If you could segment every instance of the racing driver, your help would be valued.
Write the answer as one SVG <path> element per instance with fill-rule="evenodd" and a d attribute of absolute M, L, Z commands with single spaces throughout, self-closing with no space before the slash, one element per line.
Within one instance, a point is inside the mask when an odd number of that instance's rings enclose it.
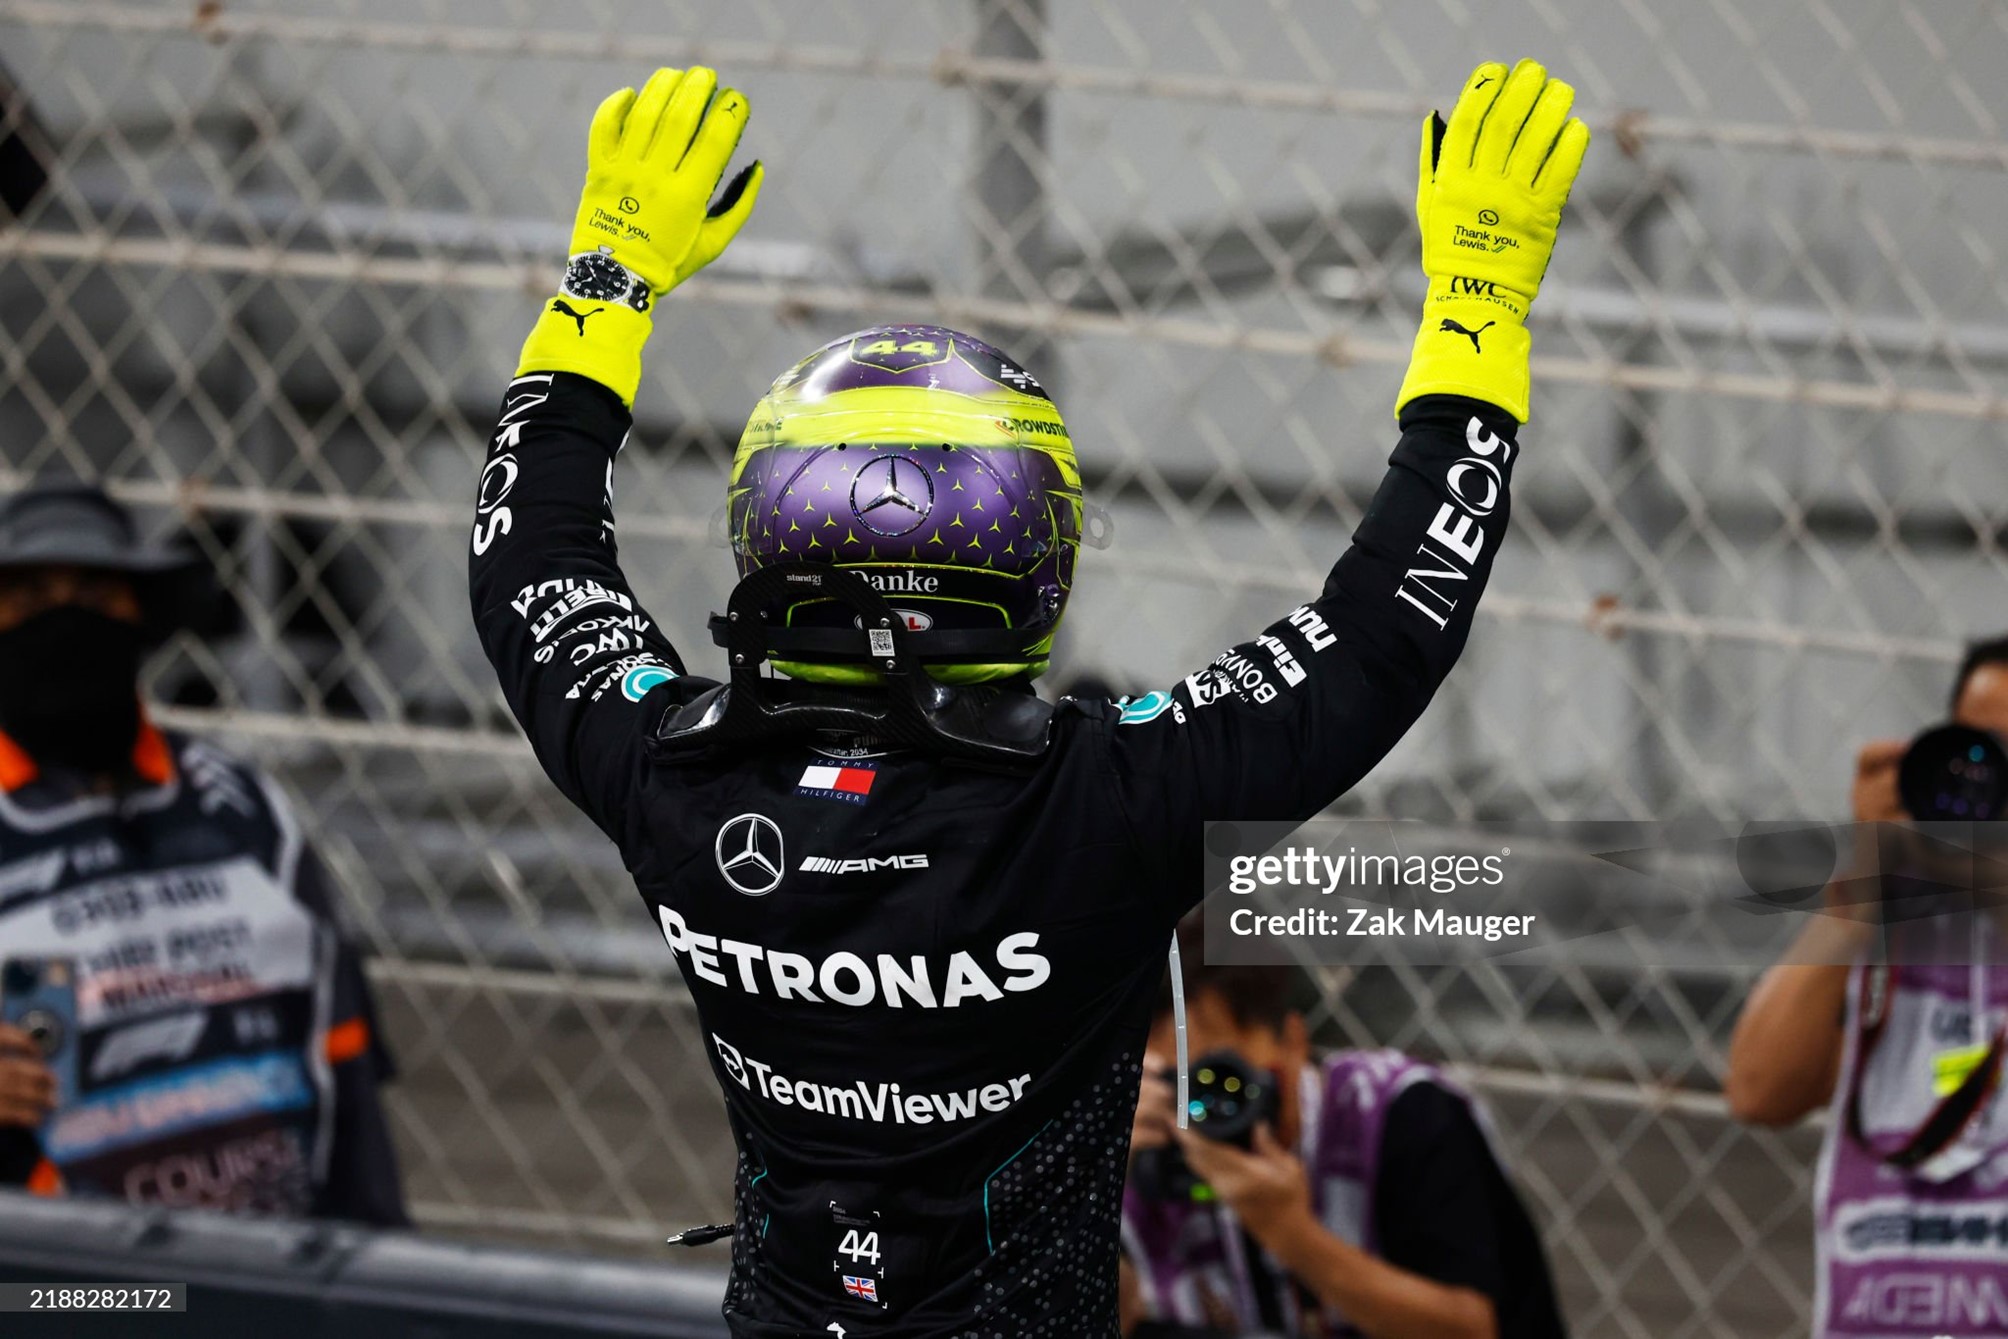
<path fill-rule="evenodd" d="M 1568 86 L 1529 61 L 1477 68 L 1448 120 L 1425 118 L 1417 205 L 1428 298 L 1396 409 L 1400 431 L 1387 474 L 1320 593 L 1170 688 L 1122 703 L 1034 696 L 1073 582 L 1082 502 L 1074 452 L 1059 413 L 1033 374 L 981 340 L 935 326 L 881 326 L 830 342 L 781 375 L 754 410 L 733 462 L 727 500 L 740 583 L 712 633 L 727 649 L 728 682 L 695 675 L 646 613 L 618 563 L 610 496 L 656 301 L 719 255 L 754 208 L 762 175 L 757 161 L 719 188 L 748 118 L 748 100 L 705 69 L 663 70 L 597 108 L 569 265 L 526 342 L 479 480 L 471 559 L 472 613 L 510 704 L 555 783 L 617 843 L 691 990 L 738 1148 L 732 1270 L 723 1309 L 734 1336 L 1109 1336 L 1115 1333 L 1119 1208 L 1140 1064 L 1171 926 L 1200 896 L 1204 819 L 1303 819 L 1366 775 L 1420 715 L 1458 656 L 1507 522 L 1507 487 L 1530 394 L 1528 315 L 1588 140 Z"/>

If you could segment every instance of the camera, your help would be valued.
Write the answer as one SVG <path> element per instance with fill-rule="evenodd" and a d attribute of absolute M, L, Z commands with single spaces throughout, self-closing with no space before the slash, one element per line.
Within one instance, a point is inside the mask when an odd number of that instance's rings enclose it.
<path fill-rule="evenodd" d="M 1186 1112 L 1190 1129 L 1208 1139 L 1250 1150 L 1257 1125 L 1276 1118 L 1277 1100 L 1271 1075 L 1253 1066 L 1236 1051 L 1225 1049 L 1207 1053 L 1192 1063 Z M 1132 1173 L 1139 1192 L 1150 1199 L 1210 1203 L 1214 1192 L 1193 1173 L 1176 1144 L 1139 1151 Z M 1175 1072 L 1165 1070 L 1162 1077 L 1175 1083 Z"/>
<path fill-rule="evenodd" d="M 1905 810 L 1917 821 L 1992 822 L 2008 813 L 2008 749 L 1990 732 L 1950 723 L 1924 731 L 1913 740 L 1899 764 L 1898 791 Z"/>

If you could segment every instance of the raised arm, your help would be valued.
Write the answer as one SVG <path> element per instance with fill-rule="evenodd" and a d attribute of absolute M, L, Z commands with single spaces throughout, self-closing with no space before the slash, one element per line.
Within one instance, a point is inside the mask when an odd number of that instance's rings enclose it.
<path fill-rule="evenodd" d="M 640 92 L 624 88 L 599 105 L 589 135 L 588 171 L 563 287 L 543 308 L 508 388 L 478 487 L 470 556 L 470 591 L 476 628 L 512 709 L 553 781 L 617 841 L 626 798 L 639 773 L 642 733 L 660 711 L 644 711 L 643 698 L 654 691 L 656 708 L 684 689 L 682 662 L 635 597 L 618 565 L 612 504 L 614 458 L 626 439 L 654 302 L 720 253 L 751 211 L 762 176 L 758 162 L 739 174 L 711 204 L 746 123 L 748 103 L 736 90 L 719 90 L 712 70 L 658 70 Z"/>
<path fill-rule="evenodd" d="M 1510 478 L 1528 408 L 1530 339 L 1523 323 L 1551 255 L 1562 208 L 1587 146 L 1588 129 L 1570 114 L 1574 91 L 1529 60 L 1511 70 L 1491 63 L 1474 70 L 1448 123 L 1432 114 L 1423 125 L 1417 210 L 1428 289 L 1423 319 L 1396 406 L 1401 436 L 1351 545 L 1335 564 L 1320 595 L 1172 687 L 1128 705 L 1110 731 L 1114 768 L 1133 830 L 1144 844 L 1165 854 L 1167 885 L 1185 905 L 1196 895 L 1200 824 L 1207 819 L 1301 819 L 1321 810 L 1374 767 L 1418 718 L 1460 654 L 1506 527 Z"/>

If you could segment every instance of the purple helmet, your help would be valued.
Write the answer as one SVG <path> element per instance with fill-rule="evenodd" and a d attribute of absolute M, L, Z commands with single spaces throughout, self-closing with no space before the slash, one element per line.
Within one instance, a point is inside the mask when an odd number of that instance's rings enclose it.
<path fill-rule="evenodd" d="M 827 343 L 778 378 L 754 411 L 737 448 L 728 493 L 732 545 L 741 578 L 777 561 L 824 561 L 861 573 L 904 617 L 918 656 L 936 678 L 956 684 L 1042 672 L 1070 590 L 1081 531 L 1082 489 L 1073 449 L 1060 414 L 1038 381 L 999 350 L 968 335 L 938 326 L 873 327 Z M 829 599 L 807 599 L 788 607 L 788 627 L 843 627 L 854 617 Z M 862 666 L 775 661 L 794 676 L 846 683 L 870 678 Z"/>

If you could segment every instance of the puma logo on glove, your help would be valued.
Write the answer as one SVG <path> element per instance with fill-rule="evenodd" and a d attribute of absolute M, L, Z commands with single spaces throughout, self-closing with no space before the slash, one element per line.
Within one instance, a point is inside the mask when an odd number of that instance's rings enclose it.
<path fill-rule="evenodd" d="M 1468 329 L 1453 318 L 1443 318 L 1438 331 L 1460 334 L 1470 339 L 1476 352 L 1482 354 L 1479 336 L 1497 322 L 1489 320 L 1475 330 Z"/>
<path fill-rule="evenodd" d="M 577 311 L 561 298 L 552 301 L 551 310 L 572 318 L 577 323 L 579 336 L 583 338 L 585 334 L 585 322 L 588 317 L 604 310 L 597 307 L 583 312 Z"/>

